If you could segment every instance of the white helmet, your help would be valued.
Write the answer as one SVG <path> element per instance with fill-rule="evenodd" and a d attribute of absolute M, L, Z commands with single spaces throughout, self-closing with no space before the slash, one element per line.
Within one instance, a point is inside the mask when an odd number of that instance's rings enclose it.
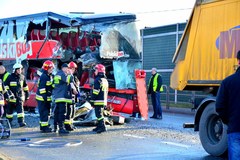
<path fill-rule="evenodd" d="M 21 64 L 17 63 L 16 62 L 13 66 L 13 68 L 14 70 L 19 68 L 23 68 L 23 66 Z"/>

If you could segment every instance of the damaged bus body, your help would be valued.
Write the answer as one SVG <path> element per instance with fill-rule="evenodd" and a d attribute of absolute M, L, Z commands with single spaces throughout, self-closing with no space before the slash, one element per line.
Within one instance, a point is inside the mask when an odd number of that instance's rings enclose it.
<path fill-rule="evenodd" d="M 138 110 L 134 72 L 135 69 L 141 69 L 142 65 L 141 46 L 137 29 L 135 24 L 136 16 L 133 14 L 125 14 L 121 13 L 115 14 L 70 14 L 64 15 L 51 12 L 46 12 L 42 13 L 34 14 L 23 16 L 0 19 L 0 23 L 1 27 L 0 32 L 0 60 L 9 72 L 11 72 L 13 64 L 20 61 L 24 67 L 24 74 L 27 78 L 31 98 L 23 106 L 34 109 L 37 105 L 35 98 L 35 94 L 37 86 L 37 80 L 39 76 L 37 73 L 45 60 L 49 59 L 53 61 L 56 67 L 55 72 L 60 68 L 61 64 L 73 61 L 78 64 L 78 70 L 79 78 L 82 90 L 87 91 L 91 90 L 92 74 L 92 67 L 97 64 L 101 63 L 106 66 L 106 75 L 110 84 L 108 104 L 117 112 L 121 112 L 129 114 Z"/>

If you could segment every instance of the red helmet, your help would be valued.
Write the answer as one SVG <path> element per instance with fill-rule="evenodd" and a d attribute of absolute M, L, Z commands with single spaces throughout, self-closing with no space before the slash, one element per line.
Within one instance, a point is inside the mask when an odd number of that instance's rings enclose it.
<path fill-rule="evenodd" d="M 54 68 L 54 63 L 52 61 L 48 60 L 44 62 L 42 68 L 42 69 L 47 70 L 51 68 Z"/>
<path fill-rule="evenodd" d="M 96 70 L 100 73 L 105 73 L 105 66 L 101 64 L 97 64 L 95 67 L 95 71 Z"/>
<path fill-rule="evenodd" d="M 68 65 L 69 68 L 77 68 L 77 64 L 75 62 L 71 61 Z"/>

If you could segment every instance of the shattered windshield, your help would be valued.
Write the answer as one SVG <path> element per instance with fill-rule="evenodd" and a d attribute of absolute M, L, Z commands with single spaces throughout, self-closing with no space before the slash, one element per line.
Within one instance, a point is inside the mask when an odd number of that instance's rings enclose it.
<path fill-rule="evenodd" d="M 118 58 L 140 59 L 140 45 L 139 36 L 136 28 L 135 23 L 130 23 L 125 24 L 125 23 L 115 24 L 117 25 L 108 28 L 102 32 L 102 36 L 101 38 L 102 44 L 100 48 L 100 57 L 103 58 L 109 59 L 116 58 Z"/>
<path fill-rule="evenodd" d="M 113 63 L 114 73 L 116 88 L 117 89 L 136 89 L 135 73 L 134 75 L 135 68 L 136 69 L 142 69 L 142 65 L 140 61 L 114 61 Z"/>

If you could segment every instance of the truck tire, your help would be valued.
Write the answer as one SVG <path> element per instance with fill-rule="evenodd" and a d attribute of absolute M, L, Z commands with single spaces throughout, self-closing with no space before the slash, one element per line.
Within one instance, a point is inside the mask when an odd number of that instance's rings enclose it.
<path fill-rule="evenodd" d="M 203 112 L 200 120 L 199 131 L 200 140 L 205 151 L 211 155 L 216 156 L 222 156 L 226 155 L 227 151 L 227 126 L 223 124 L 221 120 L 217 114 L 215 110 L 215 102 L 207 105 Z"/>

